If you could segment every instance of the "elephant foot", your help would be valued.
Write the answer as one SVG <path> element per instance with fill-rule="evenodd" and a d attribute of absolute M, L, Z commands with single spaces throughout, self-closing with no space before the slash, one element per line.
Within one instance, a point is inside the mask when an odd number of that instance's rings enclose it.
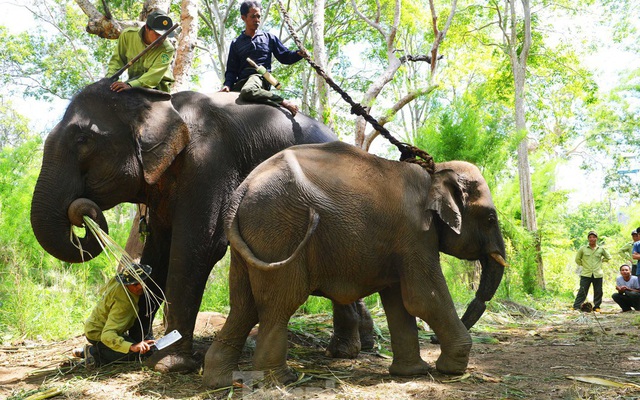
<path fill-rule="evenodd" d="M 264 384 L 268 386 L 277 385 L 283 385 L 297 381 L 298 376 L 296 372 L 292 369 L 288 367 L 282 367 L 284 368 L 272 369 L 264 371 L 264 376 L 263 380 Z"/>
<path fill-rule="evenodd" d="M 373 331 L 363 334 L 361 332 L 360 339 L 361 347 L 361 351 L 369 351 L 375 348 L 375 343 L 376 343 L 374 338 Z"/>
<path fill-rule="evenodd" d="M 428 375 L 431 370 L 431 368 L 428 363 L 421 359 L 416 362 L 412 363 L 403 363 L 394 361 L 390 367 L 388 372 L 392 375 L 403 376 Z"/>
<path fill-rule="evenodd" d="M 205 368 L 203 375 L 203 384 L 207 387 L 215 389 L 225 387 L 232 386 L 233 382 L 232 372 L 223 372 L 215 371 L 217 372 L 210 371 Z"/>
<path fill-rule="evenodd" d="M 162 373 L 175 372 L 192 372 L 197 370 L 201 367 L 201 362 L 197 361 L 190 353 L 174 353 L 156 352 L 144 362 L 146 366 Z"/>
<path fill-rule="evenodd" d="M 452 375 L 460 375 L 464 373 L 468 365 L 470 348 L 472 346 L 470 345 L 456 350 L 453 355 L 442 352 L 436 362 L 436 368 L 440 373 Z"/>
<path fill-rule="evenodd" d="M 325 352 L 325 356 L 332 358 L 337 358 L 352 359 L 357 357 L 361 349 L 361 343 L 359 338 L 355 338 L 347 339 L 339 337 L 334 334 L 331 338 L 330 342 Z M 370 348 L 374 348 L 372 344 Z"/>
<path fill-rule="evenodd" d="M 203 382 L 206 387 L 217 388 L 226 387 L 232 385 L 234 379 L 242 380 L 246 384 L 248 379 L 252 379 L 251 375 L 254 371 L 243 372 L 239 370 L 238 362 L 242 349 L 238 346 L 230 346 L 227 341 L 214 340 L 206 354 L 203 371 Z"/>

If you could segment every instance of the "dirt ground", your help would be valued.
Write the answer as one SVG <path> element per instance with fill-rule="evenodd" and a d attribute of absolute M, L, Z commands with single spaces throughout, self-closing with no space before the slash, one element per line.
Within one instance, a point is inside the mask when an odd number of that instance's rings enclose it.
<path fill-rule="evenodd" d="M 620 313 L 614 303 L 604 303 L 602 313 L 583 313 L 565 310 L 554 312 L 540 312 L 518 304 L 502 302 L 499 312 L 487 312 L 472 332 L 473 342 L 468 373 L 459 377 L 445 376 L 433 370 L 430 376 L 401 378 L 388 375 L 387 370 L 391 362 L 389 337 L 382 311 L 376 311 L 374 317 L 381 334 L 377 351 L 364 353 L 354 360 L 326 359 L 323 350 L 330 337 L 331 321 L 329 316 L 295 317 L 290 325 L 289 363 L 300 375 L 298 382 L 287 387 L 265 388 L 258 384 L 214 391 L 202 386 L 201 374 L 159 374 L 139 364 L 122 364 L 89 371 L 71 361 L 70 350 L 82 344 L 85 339 L 78 337 L 55 343 L 21 343 L 0 348 L 0 398 L 19 399 L 56 387 L 61 393 L 54 398 L 129 399 L 241 399 L 303 398 L 336 399 L 540 399 L 640 399 L 640 351 L 639 340 L 640 312 Z M 212 313 L 201 313 L 196 330 L 198 349 L 205 351 L 209 344 L 211 335 L 220 327 L 225 317 Z M 420 330 L 422 357 L 432 364 L 439 354 L 439 347 L 429 342 L 430 331 Z M 250 355 L 253 343 L 250 338 L 245 348 L 241 368 L 247 372 L 251 369 Z"/>

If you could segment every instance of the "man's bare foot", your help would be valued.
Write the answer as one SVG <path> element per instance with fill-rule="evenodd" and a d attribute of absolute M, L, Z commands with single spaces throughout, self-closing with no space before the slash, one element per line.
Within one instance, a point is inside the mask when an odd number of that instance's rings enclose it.
<path fill-rule="evenodd" d="M 291 112 L 292 116 L 294 116 L 296 115 L 298 111 L 298 107 L 293 103 L 287 100 L 283 100 L 280 104 L 281 106 L 285 108 Z"/>

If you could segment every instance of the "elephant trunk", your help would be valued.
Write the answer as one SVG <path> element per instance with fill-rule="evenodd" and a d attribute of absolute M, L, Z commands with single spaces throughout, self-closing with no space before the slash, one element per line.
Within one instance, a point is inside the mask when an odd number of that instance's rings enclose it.
<path fill-rule="evenodd" d="M 83 238 L 73 236 L 72 225 L 83 226 L 82 215 L 88 215 L 106 232 L 108 232 L 108 226 L 101 209 L 94 203 L 87 199 L 76 199 L 58 195 L 62 191 L 55 185 L 47 185 L 40 175 L 35 188 L 31 206 L 31 224 L 36 238 L 45 251 L 63 261 L 71 263 L 78 263 L 90 260 L 102 252 L 102 246 L 93 234 L 86 232 Z M 75 207 L 70 207 L 73 201 Z"/>
<path fill-rule="evenodd" d="M 480 258 L 482 269 L 482 273 L 478 290 L 476 292 L 476 296 L 468 306 L 466 311 L 461 319 L 466 328 L 469 329 L 478 321 L 486 309 L 486 302 L 492 299 L 501 281 L 506 263 L 502 255 L 496 252 Z"/>

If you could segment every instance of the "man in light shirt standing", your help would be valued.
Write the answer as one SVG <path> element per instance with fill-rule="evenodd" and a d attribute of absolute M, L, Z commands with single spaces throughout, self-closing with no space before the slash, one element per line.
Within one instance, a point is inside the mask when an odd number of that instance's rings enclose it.
<path fill-rule="evenodd" d="M 588 240 L 589 244 L 584 246 L 579 249 L 576 255 L 575 262 L 582 267 L 580 282 L 580 287 L 575 299 L 573 306 L 573 310 L 580 310 L 581 305 L 585 301 L 590 286 L 593 285 L 594 297 L 594 311 L 599 313 L 603 295 L 602 286 L 603 276 L 602 261 L 608 262 L 612 257 L 605 248 L 597 244 L 597 233 L 591 230 L 588 234 Z"/>

